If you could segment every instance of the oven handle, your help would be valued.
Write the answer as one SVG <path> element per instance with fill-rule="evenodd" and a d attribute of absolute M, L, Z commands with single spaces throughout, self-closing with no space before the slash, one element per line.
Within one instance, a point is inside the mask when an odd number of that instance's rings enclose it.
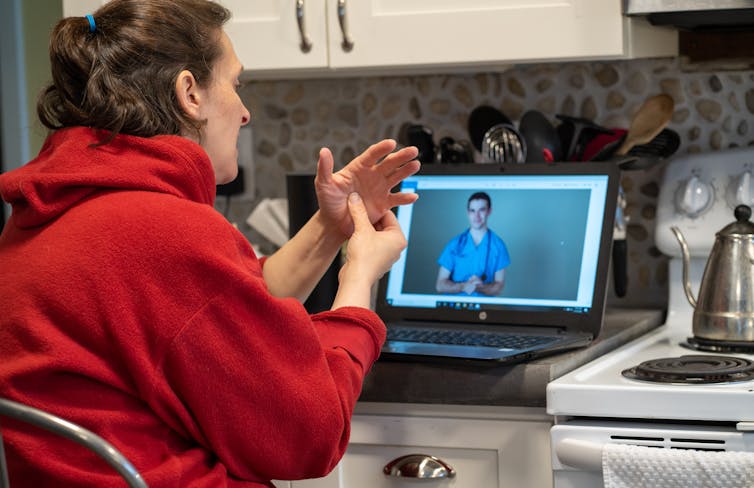
<path fill-rule="evenodd" d="M 555 452 L 559 461 L 563 464 L 573 468 L 585 471 L 602 471 L 602 452 L 603 444 L 589 441 L 565 438 L 558 441 L 555 446 Z"/>

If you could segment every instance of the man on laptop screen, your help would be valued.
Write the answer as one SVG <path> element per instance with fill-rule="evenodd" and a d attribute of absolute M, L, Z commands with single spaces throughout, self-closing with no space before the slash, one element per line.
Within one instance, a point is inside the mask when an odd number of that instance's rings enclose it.
<path fill-rule="evenodd" d="M 495 296 L 502 291 L 504 284 L 504 270 L 510 263 L 510 258 L 504 241 L 487 226 L 489 216 L 492 211 L 491 199 L 486 192 L 475 192 L 468 199 L 466 210 L 469 221 L 469 227 L 450 241 L 443 250 L 438 260 L 439 266 L 436 288 L 439 293 Z"/>

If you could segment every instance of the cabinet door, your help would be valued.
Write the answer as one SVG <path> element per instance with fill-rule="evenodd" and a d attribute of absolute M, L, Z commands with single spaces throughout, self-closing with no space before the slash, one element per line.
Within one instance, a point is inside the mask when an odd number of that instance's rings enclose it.
<path fill-rule="evenodd" d="M 242 63 L 253 76 L 255 71 L 266 71 L 280 69 L 289 69 L 326 68 L 328 63 L 325 10 L 325 0 L 219 0 L 233 15 L 225 28 Z M 304 31 L 310 43 L 310 50 L 302 49 L 302 35 Z M 301 12 L 301 31 L 298 22 Z"/>
<path fill-rule="evenodd" d="M 332 68 L 440 65 L 487 64 L 558 59 L 619 56 L 623 54 L 623 30 L 620 0 L 456 0 L 327 0 L 330 53 L 330 64 Z M 354 45 L 351 51 L 344 50 L 341 45 L 343 38 L 339 21 L 339 11 L 345 15 L 345 25 Z"/>

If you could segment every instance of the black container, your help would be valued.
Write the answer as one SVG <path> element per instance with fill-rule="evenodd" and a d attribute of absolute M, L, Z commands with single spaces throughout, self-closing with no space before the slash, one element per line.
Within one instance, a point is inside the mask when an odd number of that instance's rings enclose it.
<path fill-rule="evenodd" d="M 289 213 L 289 236 L 293 237 L 318 209 L 318 204 L 314 187 L 314 174 L 302 173 L 288 173 L 286 177 L 287 194 Z M 338 275 L 340 268 L 340 256 L 338 254 L 304 304 L 306 310 L 310 313 L 317 313 L 331 308 L 338 286 Z"/>

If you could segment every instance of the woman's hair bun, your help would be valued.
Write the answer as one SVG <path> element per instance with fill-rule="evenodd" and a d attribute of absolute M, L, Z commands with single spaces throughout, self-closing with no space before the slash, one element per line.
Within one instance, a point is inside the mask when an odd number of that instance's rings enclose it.
<path fill-rule="evenodd" d="M 210 0 L 112 0 L 87 17 L 69 17 L 58 21 L 51 34 L 49 47 L 52 81 L 41 93 L 37 108 L 40 121 L 50 129 L 74 126 L 88 126 L 109 131 L 114 135 L 120 132 L 146 137 L 162 134 L 180 134 L 186 131 L 198 134 L 201 123 L 187 116 L 178 105 L 174 92 L 177 75 L 184 70 L 189 70 L 200 85 L 206 86 L 211 79 L 211 70 L 221 54 L 220 31 L 230 16 L 229 10 Z"/>

